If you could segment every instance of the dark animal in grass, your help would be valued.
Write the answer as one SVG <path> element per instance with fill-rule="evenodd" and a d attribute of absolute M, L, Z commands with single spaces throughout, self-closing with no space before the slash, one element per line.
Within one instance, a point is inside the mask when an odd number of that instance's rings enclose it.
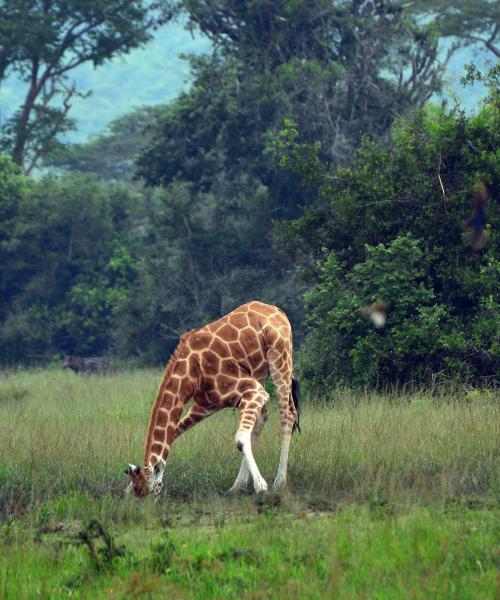
<path fill-rule="evenodd" d="M 112 365 L 102 357 L 87 357 L 89 358 L 72 356 L 67 355 L 64 360 L 63 368 L 68 368 L 77 373 L 87 373 L 100 374 L 113 372 L 117 369 Z"/>

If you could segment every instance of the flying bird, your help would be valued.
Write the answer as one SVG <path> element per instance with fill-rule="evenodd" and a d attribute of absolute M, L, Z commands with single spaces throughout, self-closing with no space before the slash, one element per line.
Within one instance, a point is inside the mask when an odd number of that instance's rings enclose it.
<path fill-rule="evenodd" d="M 370 318 L 374 325 L 378 328 L 382 328 L 386 324 L 387 316 L 387 312 L 390 306 L 389 302 L 383 301 L 378 301 L 371 304 L 364 306 L 361 310 L 362 313 Z"/>

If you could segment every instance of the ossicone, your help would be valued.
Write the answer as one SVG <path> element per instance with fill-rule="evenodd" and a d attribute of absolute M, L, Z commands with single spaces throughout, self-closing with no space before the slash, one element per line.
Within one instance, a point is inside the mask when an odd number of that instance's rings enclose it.
<path fill-rule="evenodd" d="M 132 464 L 129 464 L 126 470 L 125 469 L 125 474 L 132 476 L 133 474 L 137 474 L 136 475 L 140 473 L 140 467 Z"/>

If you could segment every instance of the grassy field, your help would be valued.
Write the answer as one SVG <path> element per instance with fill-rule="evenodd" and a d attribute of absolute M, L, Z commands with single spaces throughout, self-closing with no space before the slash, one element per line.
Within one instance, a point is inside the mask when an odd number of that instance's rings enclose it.
<path fill-rule="evenodd" d="M 103 377 L 82 377 L 54 370 L 12 372 L 0 376 L 0 598 L 444 598 L 500 598 L 500 402 L 495 392 L 387 394 L 383 395 L 334 393 L 329 404 L 303 399 L 302 434 L 294 436 L 290 453 L 289 490 L 279 496 L 228 498 L 225 493 L 236 476 L 241 458 L 233 443 L 239 415 L 230 410 L 206 420 L 175 443 L 167 467 L 163 497 L 157 504 L 122 496 L 128 478 L 122 473 L 128 462 L 140 463 L 152 401 L 162 373 L 158 371 L 138 371 Z M 277 410 L 272 404 L 270 417 L 255 457 L 267 482 L 272 482 L 280 455 Z"/>

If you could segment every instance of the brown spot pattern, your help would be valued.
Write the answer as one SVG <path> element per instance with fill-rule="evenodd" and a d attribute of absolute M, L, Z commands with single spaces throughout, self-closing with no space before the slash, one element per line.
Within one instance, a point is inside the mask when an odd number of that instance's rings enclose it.
<path fill-rule="evenodd" d="M 163 447 L 163 445 L 158 443 L 153 443 L 151 447 L 151 451 L 153 454 L 160 455 L 162 451 Z"/>
<path fill-rule="evenodd" d="M 212 337 L 208 332 L 196 332 L 190 336 L 189 341 L 190 346 L 194 350 L 201 350 L 206 348 L 210 344 Z"/>
<path fill-rule="evenodd" d="M 167 423 L 168 418 L 168 414 L 166 410 L 160 409 L 158 413 L 157 419 L 156 423 L 158 427 L 164 427 Z"/>
<path fill-rule="evenodd" d="M 193 390 L 193 386 L 192 382 L 190 378 L 184 378 L 181 382 L 179 393 L 179 395 L 185 398 L 189 398 L 191 395 Z"/>
<path fill-rule="evenodd" d="M 237 329 L 240 330 L 248 326 L 249 325 L 248 320 L 246 314 L 237 312 L 238 313 L 235 313 L 230 321 L 233 326 Z"/>
<path fill-rule="evenodd" d="M 156 429 L 154 430 L 153 439 L 156 441 L 163 441 L 165 437 L 165 430 L 161 429 Z"/>
<path fill-rule="evenodd" d="M 216 375 L 219 371 L 220 367 L 219 360 L 217 356 L 214 352 L 209 351 L 205 351 L 202 356 L 202 362 L 201 364 L 203 372 L 208 375 Z"/>
<path fill-rule="evenodd" d="M 215 391 L 215 378 L 213 377 L 205 377 L 204 380 L 204 388 L 208 391 L 206 392 L 211 392 Z"/>
<path fill-rule="evenodd" d="M 220 391 L 222 395 L 225 395 L 235 388 L 237 381 L 236 379 L 228 377 L 224 375 L 218 375 L 215 380 L 216 388 Z"/>
<path fill-rule="evenodd" d="M 184 376 L 187 372 L 187 364 L 186 360 L 177 360 L 173 370 L 173 374 L 180 377 Z"/>
<path fill-rule="evenodd" d="M 172 376 L 167 384 L 166 389 L 172 394 L 177 394 L 178 391 L 180 386 L 180 382 L 181 382 L 180 378 L 176 376 Z"/>
<path fill-rule="evenodd" d="M 216 337 L 212 342 L 210 346 L 214 353 L 221 358 L 227 358 L 231 357 L 231 352 L 230 348 L 227 343 L 223 342 L 223 341 Z"/>
<path fill-rule="evenodd" d="M 241 332 L 239 340 L 246 354 L 248 355 L 255 351 L 259 349 L 259 341 L 257 336 L 254 330 L 250 328 L 246 328 Z"/>
<path fill-rule="evenodd" d="M 239 376 L 240 368 L 239 370 L 238 363 L 233 359 L 224 359 L 221 364 L 221 373 L 235 378 Z"/>
<path fill-rule="evenodd" d="M 255 387 L 255 382 L 251 380 L 247 379 L 246 380 L 242 380 L 238 383 L 237 390 L 242 394 L 250 389 L 254 389 Z"/>
<path fill-rule="evenodd" d="M 217 333 L 217 336 L 222 340 L 227 342 L 236 341 L 238 338 L 239 332 L 237 328 L 229 324 L 225 324 Z"/>
<path fill-rule="evenodd" d="M 254 369 L 255 370 L 260 365 L 263 360 L 263 356 L 261 352 L 257 351 L 249 356 L 248 359 L 253 370 Z"/>
<path fill-rule="evenodd" d="M 246 355 L 245 351 L 242 346 L 238 342 L 234 342 L 234 343 L 229 344 L 230 349 L 233 356 L 236 361 L 241 361 L 245 359 Z"/>

